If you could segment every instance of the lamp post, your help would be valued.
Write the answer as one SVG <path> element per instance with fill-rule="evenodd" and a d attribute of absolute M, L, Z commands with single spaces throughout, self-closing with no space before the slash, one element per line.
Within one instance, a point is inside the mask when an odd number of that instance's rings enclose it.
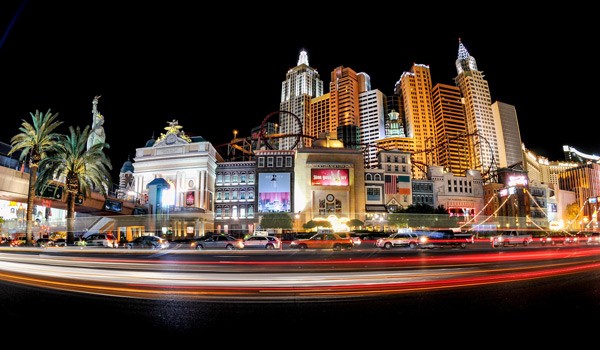
<path fill-rule="evenodd" d="M 294 217 L 295 217 L 295 230 L 297 234 L 299 230 L 299 222 L 300 216 L 300 212 L 297 212 Z"/>

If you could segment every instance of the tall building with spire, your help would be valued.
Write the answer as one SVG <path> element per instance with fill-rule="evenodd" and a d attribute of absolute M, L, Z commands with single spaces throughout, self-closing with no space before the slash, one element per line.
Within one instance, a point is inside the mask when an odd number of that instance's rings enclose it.
<path fill-rule="evenodd" d="M 458 58 L 455 63 L 457 71 L 455 82 L 459 88 L 464 99 L 466 122 L 467 130 L 469 134 L 473 134 L 473 143 L 475 146 L 473 152 L 473 160 L 472 164 L 475 164 L 475 169 L 480 170 L 485 181 L 489 181 L 489 176 L 493 174 L 498 166 L 500 156 L 499 154 L 498 127 L 495 123 L 491 105 L 491 97 L 488 83 L 485 79 L 482 71 L 478 70 L 475 58 L 470 55 L 463 43 L 459 40 Z"/>
<path fill-rule="evenodd" d="M 323 83 L 316 69 L 309 66 L 307 51 L 302 50 L 300 54 L 296 67 L 289 69 L 286 75 L 286 80 L 282 82 L 280 110 L 293 113 L 293 115 L 286 113 L 280 113 L 279 124 L 279 129 L 276 133 L 291 135 L 301 134 L 308 135 L 310 127 L 310 103 L 312 98 L 323 95 Z M 285 137 L 280 140 L 279 145 L 279 149 L 286 150 L 292 149 L 296 140 L 294 137 Z M 308 146 L 308 140 L 301 138 L 302 142 L 298 144 L 298 148 Z M 298 119 L 293 116 L 294 114 Z"/>

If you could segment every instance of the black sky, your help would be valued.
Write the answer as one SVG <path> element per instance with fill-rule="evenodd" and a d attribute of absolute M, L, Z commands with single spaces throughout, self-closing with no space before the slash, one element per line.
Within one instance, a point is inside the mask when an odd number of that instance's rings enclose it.
<path fill-rule="evenodd" d="M 552 160 L 563 160 L 562 145 L 568 144 L 588 153 L 599 153 L 596 137 L 596 112 L 592 107 L 597 96 L 598 66 L 595 52 L 598 40 L 592 12 L 578 7 L 544 9 L 533 13 L 504 3 L 502 9 L 484 10 L 461 3 L 440 11 L 431 5 L 412 3 L 393 9 L 374 3 L 351 9 L 325 8 L 315 3 L 295 3 L 296 8 L 284 8 L 253 3 L 240 6 L 223 2 L 204 9 L 200 3 L 171 1 L 154 5 L 147 2 L 103 2 L 30 0 L 0 2 L 0 113 L 3 123 L 0 133 L 0 141 L 9 143 L 24 118 L 30 121 L 29 112 L 51 108 L 64 123 L 63 133 L 69 125 L 85 127 L 91 123 L 91 103 L 94 96 L 101 95 L 99 110 L 105 117 L 105 128 L 116 175 L 123 162 L 152 136 L 163 132 L 168 120 L 177 119 L 187 134 L 202 136 L 217 146 L 231 139 L 234 128 L 244 137 L 270 113 L 278 109 L 281 85 L 288 69 L 294 67 L 302 48 L 308 51 L 310 65 L 318 70 L 328 92 L 331 71 L 340 64 L 370 75 L 372 86 L 389 95 L 403 71 L 409 70 L 414 62 L 430 65 L 433 83 L 453 84 L 459 36 L 489 81 L 492 98 L 516 106 L 523 141 L 527 147 Z"/>

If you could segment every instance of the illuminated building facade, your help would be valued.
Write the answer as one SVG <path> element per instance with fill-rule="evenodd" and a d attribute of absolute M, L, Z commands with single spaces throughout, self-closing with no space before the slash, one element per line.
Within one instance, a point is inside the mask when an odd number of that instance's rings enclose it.
<path fill-rule="evenodd" d="M 600 164 L 596 163 L 586 163 L 573 168 L 567 169 L 560 173 L 559 174 L 559 189 L 575 192 L 576 202 L 580 207 L 584 207 L 584 211 L 583 214 L 590 219 L 593 213 L 593 211 L 588 204 L 588 199 L 600 196 Z"/>
<path fill-rule="evenodd" d="M 330 94 L 330 117 L 337 122 L 337 126 L 344 126 L 348 125 L 359 126 L 360 122 L 359 118 L 360 114 L 359 101 L 360 86 L 358 79 L 358 75 L 353 69 L 346 67 L 340 66 L 331 71 Z M 366 85 L 362 84 L 363 88 Z"/>
<path fill-rule="evenodd" d="M 435 128 L 431 95 L 431 90 L 432 86 L 429 66 L 421 64 L 414 64 L 409 72 L 404 72 L 396 84 L 400 86 L 404 108 L 405 122 L 405 130 L 406 136 L 414 140 L 413 156 L 412 159 L 413 165 L 413 178 L 417 179 L 426 177 L 426 169 L 427 165 L 437 165 L 437 157 L 435 152 L 426 152 L 427 149 L 434 149 L 437 141 L 435 137 Z"/>
<path fill-rule="evenodd" d="M 291 150 L 257 150 L 256 153 L 257 209 L 258 216 L 262 213 L 273 213 L 277 212 L 290 213 L 294 212 L 294 206 L 293 199 L 295 190 L 293 185 L 295 180 L 294 170 L 295 158 L 295 151 Z"/>
<path fill-rule="evenodd" d="M 558 189 L 559 179 L 559 174 L 565 170 L 579 166 L 579 163 L 564 161 L 549 161 L 546 157 L 540 156 L 527 149 L 522 144 L 522 150 L 524 162 L 524 168 L 528 173 L 529 181 L 536 181 L 539 183 L 553 184 Z"/>
<path fill-rule="evenodd" d="M 473 168 L 471 161 L 472 146 L 470 142 L 472 138 L 466 137 L 467 131 L 465 118 L 464 107 L 459 87 L 443 84 L 436 84 L 432 91 L 432 97 L 437 143 L 438 147 L 436 151 L 439 163 L 445 169 L 458 176 L 465 175 L 467 170 Z"/>
<path fill-rule="evenodd" d="M 500 131 L 499 126 L 495 122 L 491 106 L 491 98 L 488 83 L 485 79 L 483 72 L 478 70 L 475 58 L 469 54 L 463 43 L 459 41 L 458 59 L 456 61 L 457 74 L 455 81 L 460 90 L 465 102 L 465 110 L 467 130 L 471 134 L 477 134 L 474 138 L 473 144 L 478 146 L 474 148 L 474 168 L 480 170 L 485 178 L 498 167 L 500 145 L 497 136 Z"/>
<path fill-rule="evenodd" d="M 310 116 L 308 120 L 308 135 L 316 138 L 323 133 L 332 135 L 336 133 L 337 124 L 337 120 L 333 120 L 330 116 L 330 94 L 328 93 L 312 99 L 310 105 Z M 312 141 L 307 144 L 312 145 Z"/>
<path fill-rule="evenodd" d="M 323 134 L 319 139 L 315 140 L 312 148 L 299 149 L 296 153 L 294 191 L 294 203 L 293 210 L 299 213 L 301 222 L 306 222 L 310 220 L 332 220 L 341 225 L 349 219 L 358 219 L 364 222 L 365 193 L 364 159 L 361 150 L 343 148 L 343 143 Z"/>
<path fill-rule="evenodd" d="M 174 238 L 203 235 L 205 231 L 213 231 L 213 222 L 214 200 L 217 163 L 224 160 L 211 143 L 200 137 L 190 137 L 185 134 L 177 120 L 173 120 L 165 129 L 166 133 L 159 136 L 156 140 L 152 139 L 147 142 L 145 147 L 137 148 L 134 163 L 135 169 L 133 186 L 133 191 L 140 195 L 148 194 L 148 184 L 158 178 L 162 178 L 168 183 L 170 188 L 162 193 L 162 200 L 154 205 L 160 205 L 163 213 L 168 212 L 171 218 L 169 229 Z M 150 214 L 160 213 L 159 207 L 150 207 Z"/>
<path fill-rule="evenodd" d="M 253 232 L 256 226 L 258 216 L 256 215 L 257 201 L 255 196 L 256 190 L 256 161 L 235 161 L 231 162 L 217 162 L 215 189 L 215 214 L 214 223 L 215 231 L 240 236 L 249 232 Z"/>
<path fill-rule="evenodd" d="M 365 168 L 376 168 L 378 164 L 376 142 L 377 140 L 385 138 L 385 95 L 378 89 L 361 92 L 359 95 L 360 121 L 360 140 L 365 150 Z"/>
<path fill-rule="evenodd" d="M 428 179 L 433 182 L 433 191 L 435 195 L 434 207 L 444 206 L 450 216 L 464 217 L 465 221 L 471 218 L 483 208 L 483 181 L 481 177 L 481 173 L 477 170 L 467 170 L 463 176 L 458 176 L 450 172 L 445 171 L 442 166 L 430 166 L 428 170 Z"/>
<path fill-rule="evenodd" d="M 402 96 L 394 94 L 395 95 L 387 96 L 385 116 L 385 137 L 406 137 L 404 130 L 404 110 L 402 106 Z"/>
<path fill-rule="evenodd" d="M 524 228 L 528 227 L 528 218 L 530 215 L 531 205 L 531 201 L 530 197 L 527 193 L 529 184 L 527 173 L 520 164 L 509 168 L 500 168 L 497 170 L 498 174 L 498 183 L 505 185 L 498 191 L 498 195 L 500 203 L 498 213 L 498 224 L 503 228 Z"/>
<path fill-rule="evenodd" d="M 279 133 L 288 135 L 305 134 L 309 134 L 309 130 L 306 125 L 310 110 L 310 103 L 312 98 L 319 96 L 323 94 L 323 83 L 316 69 L 309 66 L 307 51 L 302 51 L 299 57 L 297 66 L 289 70 L 286 75 L 286 80 L 282 82 L 280 110 L 291 112 L 299 118 L 301 126 L 296 119 L 288 113 L 281 113 L 279 120 Z M 295 139 L 289 138 L 282 138 L 279 143 L 279 149 L 284 150 L 288 150 L 294 147 Z M 307 141 L 303 137 L 298 145 L 299 148 L 307 146 Z"/>
<path fill-rule="evenodd" d="M 519 163 L 523 163 L 522 145 L 518 120 L 517 117 L 516 108 L 512 105 L 497 101 L 492 104 L 492 110 L 495 122 L 500 132 L 498 134 L 499 156 L 499 167 L 508 167 Z"/>

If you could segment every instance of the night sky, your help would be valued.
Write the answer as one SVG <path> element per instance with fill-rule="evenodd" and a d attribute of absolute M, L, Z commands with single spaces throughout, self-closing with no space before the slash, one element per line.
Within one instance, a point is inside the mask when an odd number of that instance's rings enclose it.
<path fill-rule="evenodd" d="M 594 53 L 598 41 L 592 12 L 578 7 L 544 9 L 543 13 L 531 13 L 503 4 L 503 8 L 487 12 L 477 8 L 465 8 L 465 2 L 432 14 L 433 6 L 418 6 L 411 2 L 407 8 L 389 9 L 382 5 L 369 9 L 322 8 L 316 3 L 294 3 L 295 9 L 247 4 L 240 6 L 231 3 L 211 4 L 211 9 L 197 9 L 191 1 L 168 1 L 158 5 L 136 2 L 136 6 L 109 1 L 0 1 L 0 113 L 3 123 L 0 133 L 0 141 L 7 143 L 16 134 L 23 118 L 30 121 L 29 111 L 52 109 L 64 123 L 60 132 L 66 133 L 68 126 L 86 126 L 92 123 L 91 109 L 93 96 L 102 95 L 98 109 L 105 117 L 105 129 L 115 176 L 125 160 L 154 135 L 158 136 L 170 120 L 177 119 L 187 135 L 202 136 L 216 146 L 229 142 L 234 128 L 244 137 L 269 114 L 279 109 L 281 84 L 288 70 L 296 65 L 300 50 L 307 49 L 310 65 L 318 70 L 327 93 L 331 70 L 342 65 L 370 75 L 372 86 L 389 95 L 403 71 L 409 70 L 414 62 L 430 65 L 433 83 L 453 84 L 459 36 L 489 81 L 492 98 L 516 106 L 523 141 L 528 148 L 552 160 L 563 160 L 562 145 L 567 144 L 587 153 L 600 153 L 596 138 L 597 112 L 591 107 L 597 98 L 598 64 Z"/>

